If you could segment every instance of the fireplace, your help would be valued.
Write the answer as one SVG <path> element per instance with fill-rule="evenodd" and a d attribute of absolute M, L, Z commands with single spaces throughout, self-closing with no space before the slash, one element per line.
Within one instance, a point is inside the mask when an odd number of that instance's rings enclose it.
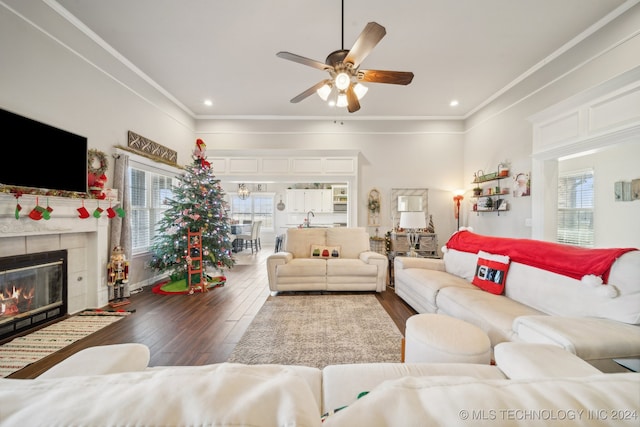
<path fill-rule="evenodd" d="M 50 313 L 45 311 L 46 318 L 53 316 L 55 311 L 60 311 L 60 315 L 77 313 L 88 308 L 103 307 L 107 305 L 109 300 L 109 289 L 106 276 L 109 259 L 109 227 L 111 220 L 105 214 L 100 217 L 79 218 L 78 207 L 84 204 L 85 208 L 91 212 L 99 207 L 100 200 L 52 196 L 46 196 L 46 202 L 53 210 L 49 220 L 34 220 L 27 215 L 22 215 L 16 220 L 16 198 L 13 194 L 3 193 L 0 184 L 0 259 L 5 257 L 15 261 L 20 257 L 50 251 L 67 251 L 67 268 L 62 270 L 67 279 L 63 285 L 62 294 L 65 301 L 61 302 L 59 308 L 53 307 Z M 19 201 L 20 205 L 29 208 L 44 203 L 36 195 L 24 194 Z M 5 333 L 5 328 L 9 327 L 4 317 L 0 316 L 0 339 Z M 39 314 L 33 322 L 40 322 L 43 314 Z M 21 330 L 22 325 L 20 321 L 16 328 Z M 2 290 L 2 295 L 6 297 L 6 292 Z"/>
<path fill-rule="evenodd" d="M 0 340 L 16 335 L 63 316 L 67 315 L 67 250 L 56 250 L 52 251 L 13 256 L 0 258 Z"/>

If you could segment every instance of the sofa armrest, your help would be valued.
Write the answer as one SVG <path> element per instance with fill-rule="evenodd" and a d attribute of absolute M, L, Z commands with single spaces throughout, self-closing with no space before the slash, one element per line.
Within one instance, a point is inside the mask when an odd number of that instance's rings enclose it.
<path fill-rule="evenodd" d="M 377 252 L 373 251 L 367 251 L 360 253 L 359 257 L 363 262 L 371 264 L 374 260 L 387 260 L 387 257 Z"/>
<path fill-rule="evenodd" d="M 388 269 L 388 259 L 386 256 L 374 251 L 366 251 L 359 254 L 359 259 L 364 262 L 371 265 L 376 265 L 378 269 L 376 283 L 377 281 L 376 290 L 377 292 L 381 292 L 385 290 L 387 281 Z"/>
<path fill-rule="evenodd" d="M 435 258 L 406 257 L 406 256 L 396 256 L 394 259 L 394 268 L 395 270 L 411 268 L 419 268 L 442 271 L 446 271 L 445 267 L 444 260 Z"/>
<path fill-rule="evenodd" d="M 122 344 L 105 345 L 86 348 L 72 355 L 66 359 L 50 368 L 39 376 L 38 379 L 44 379 L 91 375 L 97 375 L 117 373 L 142 371 L 147 368 L 150 358 L 150 353 L 149 348 L 145 345 L 137 343 L 124 343 Z"/>
<path fill-rule="evenodd" d="M 289 262 L 293 259 L 293 254 L 289 252 L 282 251 L 269 255 L 266 261 L 267 266 L 268 278 L 269 286 L 271 291 L 277 291 L 276 280 L 276 269 L 278 265 L 283 265 Z"/>

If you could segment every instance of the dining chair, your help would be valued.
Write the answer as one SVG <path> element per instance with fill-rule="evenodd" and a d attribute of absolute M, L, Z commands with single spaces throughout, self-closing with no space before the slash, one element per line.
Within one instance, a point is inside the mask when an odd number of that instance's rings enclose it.
<path fill-rule="evenodd" d="M 251 229 L 250 233 L 246 234 L 240 234 L 236 236 L 244 242 L 245 248 L 250 247 L 253 254 L 255 249 L 256 253 L 261 248 L 260 237 L 260 230 L 262 221 L 254 221 L 251 225 Z"/>

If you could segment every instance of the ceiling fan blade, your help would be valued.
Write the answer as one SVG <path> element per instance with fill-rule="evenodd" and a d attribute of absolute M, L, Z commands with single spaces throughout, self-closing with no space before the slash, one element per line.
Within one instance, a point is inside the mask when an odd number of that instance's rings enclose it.
<path fill-rule="evenodd" d="M 349 113 L 352 113 L 357 111 L 361 108 L 360 107 L 359 101 L 354 91 L 353 86 L 354 85 L 350 85 L 347 90 L 346 94 L 347 98 L 348 106 L 347 106 Z"/>
<path fill-rule="evenodd" d="M 288 52 L 281 51 L 275 55 L 279 57 L 285 59 L 305 65 L 322 70 L 332 70 L 333 67 L 324 63 L 295 54 Z"/>
<path fill-rule="evenodd" d="M 291 103 L 297 103 L 301 101 L 309 96 L 313 94 L 321 87 L 325 84 L 330 82 L 330 80 L 326 79 L 319 82 L 313 86 L 304 91 L 290 100 Z"/>
<path fill-rule="evenodd" d="M 407 85 L 412 82 L 414 75 L 412 72 L 391 71 L 381 70 L 358 70 L 357 77 L 359 81 L 375 83 L 383 83 L 392 84 Z"/>
<path fill-rule="evenodd" d="M 356 69 L 366 57 L 385 35 L 386 31 L 384 27 L 374 22 L 369 22 L 361 33 L 344 60 L 345 63 L 351 63 Z"/>

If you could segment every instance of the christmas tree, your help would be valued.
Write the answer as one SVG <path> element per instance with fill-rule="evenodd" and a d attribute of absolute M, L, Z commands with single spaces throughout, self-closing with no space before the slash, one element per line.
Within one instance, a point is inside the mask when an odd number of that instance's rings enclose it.
<path fill-rule="evenodd" d="M 227 204 L 224 198 L 225 194 L 220 184 L 220 180 L 215 178 L 211 165 L 206 159 L 206 145 L 201 139 L 197 139 L 193 155 L 193 163 L 185 167 L 185 171 L 179 178 L 180 182 L 173 190 L 173 197 L 163 202 L 170 206 L 158 223 L 158 231 L 152 245 L 152 259 L 149 264 L 152 269 L 162 272 L 168 272 L 173 283 L 186 278 L 192 254 L 187 253 L 188 230 L 202 232 L 202 260 L 204 269 L 211 268 L 221 271 L 223 267 L 232 267 L 236 261 L 232 258 L 231 226 L 227 213 Z"/>

